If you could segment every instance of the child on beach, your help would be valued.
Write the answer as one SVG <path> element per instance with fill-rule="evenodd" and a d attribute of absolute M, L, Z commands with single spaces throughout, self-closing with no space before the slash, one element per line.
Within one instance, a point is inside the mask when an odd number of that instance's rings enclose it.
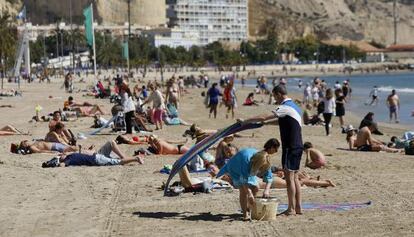
<path fill-rule="evenodd" d="M 306 157 L 305 166 L 310 168 L 313 169 L 318 169 L 326 165 L 326 159 L 323 153 L 315 148 L 314 148 L 312 143 L 308 142 L 305 142 L 304 145 L 304 151 L 306 155 Z"/>
<path fill-rule="evenodd" d="M 270 139 L 265 144 L 263 150 L 259 152 L 255 149 L 251 148 L 242 149 L 231 159 L 224 166 L 217 175 L 218 178 L 225 174 L 229 175 L 233 183 L 234 187 L 238 188 L 240 192 L 239 195 L 239 199 L 243 215 L 243 220 L 250 220 L 250 206 L 254 205 L 256 195 L 259 189 L 258 176 L 262 176 L 266 184 L 263 196 L 268 198 L 270 195 L 270 189 L 273 177 L 271 170 L 270 155 L 275 154 L 278 150 L 280 144 L 277 139 Z"/>
<path fill-rule="evenodd" d="M 326 95 L 324 99 L 323 98 L 324 107 L 323 116 L 324 118 L 326 135 L 329 136 L 330 136 L 331 119 L 335 112 L 336 106 L 332 89 L 331 90 L 330 88 L 326 90 Z"/>

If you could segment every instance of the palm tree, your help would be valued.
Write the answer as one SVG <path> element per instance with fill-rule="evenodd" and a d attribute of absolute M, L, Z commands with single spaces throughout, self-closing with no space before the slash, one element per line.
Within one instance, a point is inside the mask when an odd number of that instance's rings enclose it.
<path fill-rule="evenodd" d="M 5 73 L 13 64 L 14 57 L 16 44 L 17 40 L 17 29 L 14 24 L 13 18 L 6 10 L 0 18 L 0 58 L 1 68 L 3 72 L 3 76 Z M 2 90 L 3 88 L 3 79 L 2 81 Z"/>

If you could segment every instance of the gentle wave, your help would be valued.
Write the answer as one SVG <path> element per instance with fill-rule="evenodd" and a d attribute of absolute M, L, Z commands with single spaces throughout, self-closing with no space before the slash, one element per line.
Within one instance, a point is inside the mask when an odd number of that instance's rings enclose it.
<path fill-rule="evenodd" d="M 378 88 L 380 90 L 378 91 L 386 92 L 390 92 L 394 89 L 395 89 L 397 93 L 414 93 L 414 88 L 396 88 L 389 86 L 382 86 Z"/>

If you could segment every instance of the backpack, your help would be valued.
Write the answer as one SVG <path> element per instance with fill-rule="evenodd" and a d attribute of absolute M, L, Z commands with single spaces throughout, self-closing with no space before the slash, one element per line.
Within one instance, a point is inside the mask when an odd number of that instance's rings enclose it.
<path fill-rule="evenodd" d="M 414 140 L 412 140 L 407 144 L 409 145 L 405 147 L 405 154 L 408 155 L 414 155 Z"/>

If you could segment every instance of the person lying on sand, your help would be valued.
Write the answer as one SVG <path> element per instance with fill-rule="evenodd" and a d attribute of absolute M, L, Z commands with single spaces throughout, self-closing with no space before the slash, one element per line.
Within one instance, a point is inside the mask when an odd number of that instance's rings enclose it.
<path fill-rule="evenodd" d="M 313 147 L 313 144 L 309 142 L 305 142 L 304 145 L 304 152 L 306 155 L 306 157 L 305 166 L 310 168 L 313 169 L 317 169 L 322 167 L 326 165 L 326 159 L 323 153 L 317 149 Z"/>
<path fill-rule="evenodd" d="M 71 108 L 78 107 L 89 107 L 94 106 L 94 105 L 88 102 L 79 103 L 73 100 L 75 99 L 71 96 L 69 96 L 67 101 L 64 102 L 64 110 L 71 110 Z"/>
<path fill-rule="evenodd" d="M 115 141 L 109 141 L 96 152 L 89 151 L 84 153 L 72 153 L 68 155 L 62 155 L 42 164 L 42 168 L 57 167 L 80 166 L 104 166 L 123 165 L 135 162 L 142 164 L 144 163 L 143 158 L 138 156 L 134 157 L 128 157 L 121 152 L 118 146 Z M 110 156 L 112 152 L 118 156 Z"/>
<path fill-rule="evenodd" d="M 78 117 L 92 117 L 97 114 L 104 115 L 106 115 L 105 114 L 102 109 L 99 105 L 93 105 L 87 102 L 81 103 L 77 103 L 72 99 L 74 98 L 70 96 L 66 102 L 65 100 L 64 106 L 64 110 L 67 111 L 73 111 L 77 112 Z"/>
<path fill-rule="evenodd" d="M 1 128 L 0 129 L 0 136 L 17 135 L 31 135 L 28 133 L 24 133 L 18 130 L 14 127 L 10 125 L 7 125 Z"/>
<path fill-rule="evenodd" d="M 393 153 L 396 153 L 401 151 L 402 150 L 391 148 L 389 148 L 386 146 L 381 142 L 372 137 L 372 132 L 377 130 L 377 126 L 375 122 L 368 121 L 366 126 L 360 129 L 357 134 L 356 136 L 355 145 L 356 146 L 358 151 L 370 152 L 371 151 L 377 152 L 382 151 Z"/>
<path fill-rule="evenodd" d="M 328 179 L 324 180 L 320 180 L 320 177 L 314 178 L 310 176 L 304 171 L 298 171 L 299 181 L 301 185 L 301 186 L 305 186 L 317 188 L 320 187 L 324 188 L 329 187 L 334 187 L 336 186 L 332 181 Z M 272 169 L 272 173 L 274 174 L 273 179 L 274 177 L 271 188 L 283 189 L 288 187 L 287 186 L 286 181 L 284 175 L 283 169 L 280 169 L 274 166 L 270 169 Z M 263 189 L 265 188 L 265 183 L 262 182 L 260 185 L 260 188 Z"/>
<path fill-rule="evenodd" d="M 149 150 L 153 153 L 159 155 L 174 155 L 185 154 L 190 148 L 186 146 L 183 144 L 172 144 L 168 142 L 161 139 L 157 138 L 154 136 L 150 136 L 148 140 L 148 144 L 150 145 L 150 149 Z"/>
<path fill-rule="evenodd" d="M 272 183 L 273 177 L 271 170 L 270 155 L 277 153 L 280 146 L 278 139 L 270 139 L 265 144 L 263 150 L 259 152 L 255 149 L 251 148 L 242 149 L 231 159 L 222 168 L 217 175 L 218 178 L 226 174 L 228 174 L 232 181 L 234 187 L 239 189 L 240 193 L 240 203 L 243 214 L 243 220 L 250 220 L 250 206 L 254 205 L 256 196 L 259 189 L 258 175 L 262 175 L 266 185 L 263 193 L 263 197 L 270 197 L 270 188 Z"/>
<path fill-rule="evenodd" d="M 115 140 L 117 144 L 138 145 L 147 144 L 149 144 L 148 143 L 150 136 L 132 136 L 132 138 L 129 137 L 125 135 L 119 135 Z"/>
<path fill-rule="evenodd" d="M 189 129 L 185 131 L 183 135 L 184 137 L 189 136 L 193 139 L 197 140 L 196 141 L 196 145 L 198 143 L 207 137 L 218 132 L 218 130 L 210 129 L 203 129 L 199 127 L 195 124 L 192 124 Z M 242 135 L 237 133 L 232 135 L 235 137 L 242 138 L 242 137 L 246 137 L 250 138 L 254 137 L 254 133 L 253 132 L 251 136 Z"/>
<path fill-rule="evenodd" d="M 391 141 L 388 145 L 388 147 L 399 149 L 404 149 L 409 146 L 409 143 L 414 139 L 406 140 L 401 139 L 395 136 L 393 136 L 390 141 Z"/>
<path fill-rule="evenodd" d="M 11 105 L 0 105 L 0 108 L 13 108 L 13 106 Z"/>
<path fill-rule="evenodd" d="M 75 152 L 78 150 L 76 146 L 70 146 L 60 143 L 54 143 L 42 141 L 37 141 L 31 144 L 26 140 L 24 140 L 18 145 L 12 144 L 11 151 L 13 153 L 19 153 L 19 151 L 23 151 L 23 154 L 40 153 L 53 153 L 58 152 L 60 153 Z"/>
<path fill-rule="evenodd" d="M 80 117 L 92 117 L 98 114 L 101 115 L 105 115 L 105 113 L 102 108 L 98 105 L 92 105 L 94 106 L 89 106 L 73 107 L 71 110 L 76 112 L 79 118 Z"/>

